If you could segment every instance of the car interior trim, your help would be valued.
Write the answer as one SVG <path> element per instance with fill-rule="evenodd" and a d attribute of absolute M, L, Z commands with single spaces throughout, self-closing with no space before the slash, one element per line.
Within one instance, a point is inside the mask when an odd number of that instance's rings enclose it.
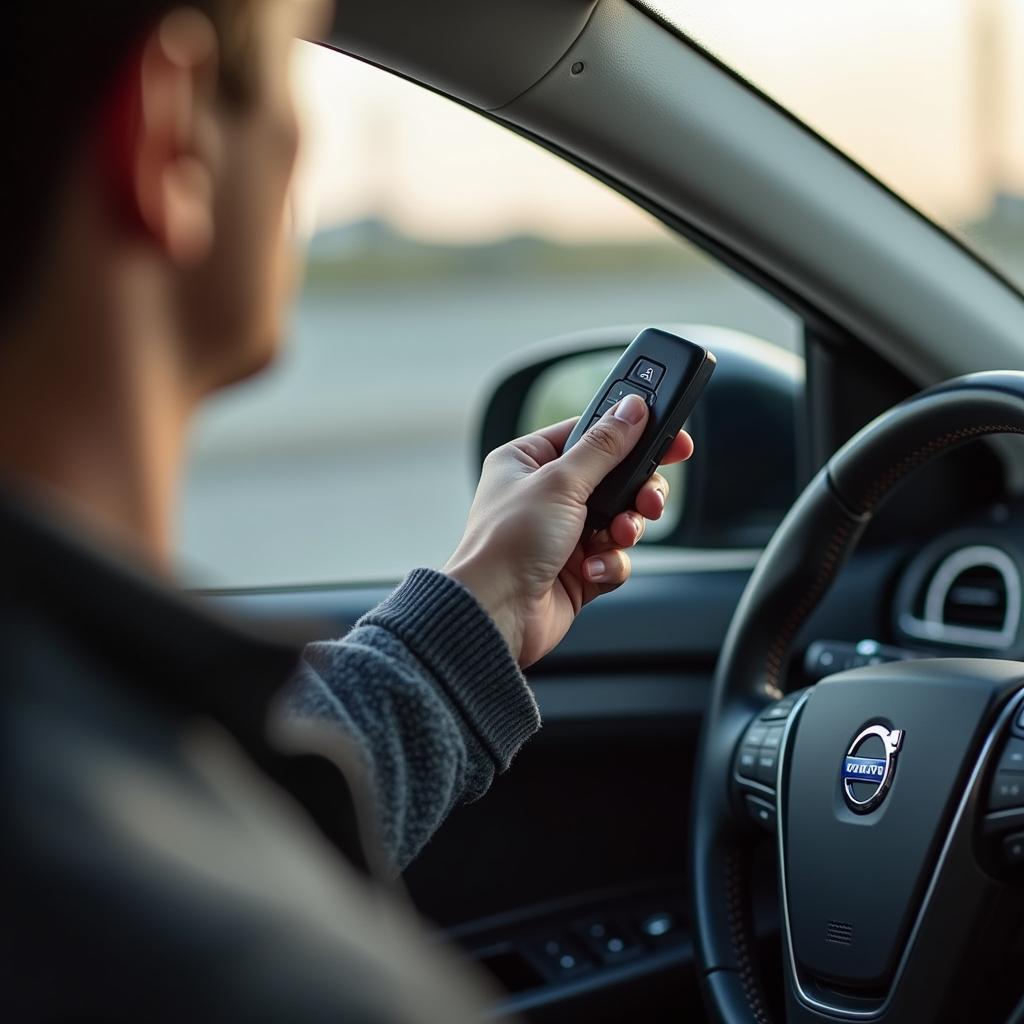
<path fill-rule="evenodd" d="M 437 0 L 428 4 L 418 0 L 376 0 L 372 4 L 337 4 L 329 39 L 340 40 L 361 55 L 441 91 L 456 93 L 483 110 L 506 105 L 544 76 L 579 35 L 594 11 L 596 0 L 511 0 Z"/>
<path fill-rule="evenodd" d="M 542 717 L 546 722 L 638 719 L 647 718 L 699 718 L 706 708 L 710 685 L 710 675 L 705 673 L 653 672 L 638 671 L 625 690 L 620 675 L 589 672 L 581 676 L 565 675 L 540 675 L 530 680 Z"/>
<path fill-rule="evenodd" d="M 634 574 L 652 575 L 697 572 L 719 572 L 752 571 L 763 552 L 760 548 L 742 548 L 708 549 L 644 546 L 636 549 L 630 553 Z"/>

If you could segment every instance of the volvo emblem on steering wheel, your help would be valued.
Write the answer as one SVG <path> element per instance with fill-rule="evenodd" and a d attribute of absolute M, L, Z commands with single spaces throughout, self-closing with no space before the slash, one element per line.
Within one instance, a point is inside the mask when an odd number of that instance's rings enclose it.
<path fill-rule="evenodd" d="M 868 813 L 878 807 L 884 799 L 892 783 L 896 765 L 897 755 L 904 738 L 904 730 L 890 730 L 878 723 L 863 728 L 854 739 L 843 759 L 841 777 L 845 800 L 849 808 L 857 813 Z"/>

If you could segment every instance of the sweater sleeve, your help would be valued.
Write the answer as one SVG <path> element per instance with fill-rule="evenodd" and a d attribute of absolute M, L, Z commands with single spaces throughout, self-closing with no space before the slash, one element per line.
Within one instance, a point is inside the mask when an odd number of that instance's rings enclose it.
<path fill-rule="evenodd" d="M 522 744 L 539 728 L 540 718 L 535 701 L 502 635 L 472 595 L 464 587 L 439 572 L 420 568 L 412 572 L 397 590 L 360 620 L 343 640 L 308 644 L 287 700 L 289 715 L 335 724 L 352 742 L 369 778 L 375 802 L 378 833 L 391 868 L 400 872 L 421 849 L 456 804 L 476 799 L 487 790 L 496 773 L 505 770 Z"/>

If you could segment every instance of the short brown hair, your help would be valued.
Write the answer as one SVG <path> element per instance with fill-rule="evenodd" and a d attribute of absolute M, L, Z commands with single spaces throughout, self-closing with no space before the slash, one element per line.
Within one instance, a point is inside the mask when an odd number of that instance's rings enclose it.
<path fill-rule="evenodd" d="M 31 286 L 54 213 L 55 202 L 69 158 L 93 122 L 98 106 L 144 33 L 175 7 L 193 7 L 207 14 L 215 24 L 221 41 L 221 87 L 227 98 L 238 103 L 244 96 L 248 86 L 252 39 L 250 10 L 255 0 L 65 0 L 60 4 L 37 0 L 4 0 L 0 23 L 0 136 L 4 143 L 0 165 L 0 326 L 7 321 Z"/>

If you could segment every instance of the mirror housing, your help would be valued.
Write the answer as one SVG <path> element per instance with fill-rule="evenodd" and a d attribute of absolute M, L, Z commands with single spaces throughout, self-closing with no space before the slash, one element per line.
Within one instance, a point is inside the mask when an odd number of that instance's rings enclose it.
<path fill-rule="evenodd" d="M 801 355 L 742 332 L 716 326 L 695 324 L 657 324 L 714 351 L 719 363 L 715 374 L 686 426 L 696 441 L 696 453 L 686 467 L 685 494 L 677 521 L 657 539 L 660 544 L 693 548 L 757 548 L 763 546 L 795 498 L 804 477 L 798 427 L 803 408 L 804 361 Z M 540 425 L 527 422 L 527 413 L 536 412 L 538 391 L 558 392 L 560 370 L 568 383 L 584 366 L 595 379 L 588 393 L 573 394 L 568 404 L 551 419 L 579 413 L 619 354 L 646 325 L 620 325 L 577 332 L 543 341 L 519 354 L 515 362 L 506 365 L 485 404 L 479 435 L 479 463 L 494 448 Z"/>

